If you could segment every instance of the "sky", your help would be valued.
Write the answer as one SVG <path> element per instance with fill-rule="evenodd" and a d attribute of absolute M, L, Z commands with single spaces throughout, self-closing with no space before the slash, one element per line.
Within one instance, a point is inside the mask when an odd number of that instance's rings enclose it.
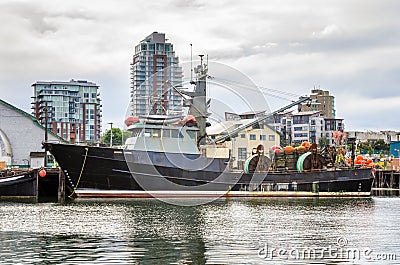
<path fill-rule="evenodd" d="M 193 54 L 208 54 L 209 60 L 234 68 L 260 87 L 280 91 L 277 95 L 284 96 L 288 94 L 307 95 L 313 87 L 328 90 L 334 95 L 337 117 L 345 119 L 345 130 L 400 130 L 400 19 L 398 15 L 400 0 L 303 0 L 260 0 L 232 1 L 227 0 L 211 1 L 168 0 L 162 1 L 134 0 L 101 1 L 87 0 L 62 0 L 14 1 L 0 0 L 0 98 L 26 111 L 31 113 L 32 84 L 37 81 L 67 81 L 71 79 L 82 79 L 97 83 L 100 87 L 103 109 L 103 130 L 108 128 L 110 122 L 122 127 L 128 104 L 130 89 L 129 69 L 136 44 L 154 31 L 165 33 L 169 42 L 173 43 L 174 49 L 182 62 L 190 61 L 190 44 L 193 44 Z M 267 95 L 267 100 L 272 110 L 289 103 Z"/>

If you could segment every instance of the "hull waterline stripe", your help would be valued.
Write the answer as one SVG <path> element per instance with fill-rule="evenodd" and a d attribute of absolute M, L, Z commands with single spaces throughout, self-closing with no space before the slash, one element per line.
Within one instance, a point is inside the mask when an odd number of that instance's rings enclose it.
<path fill-rule="evenodd" d="M 76 192 L 77 198 L 150 198 L 154 197 L 165 198 L 202 198 L 216 197 L 214 198 L 223 197 L 366 197 L 370 196 L 370 192 L 321 192 L 317 193 L 301 191 L 302 192 L 292 191 L 263 191 L 265 192 L 257 191 L 252 192 L 244 191 L 215 192 L 205 191 L 204 192 L 198 191 L 195 192 L 191 191 L 153 191 L 149 192 L 145 191 L 137 191 L 133 192 L 129 191 L 117 191 L 119 190 L 107 191 L 77 190 Z"/>

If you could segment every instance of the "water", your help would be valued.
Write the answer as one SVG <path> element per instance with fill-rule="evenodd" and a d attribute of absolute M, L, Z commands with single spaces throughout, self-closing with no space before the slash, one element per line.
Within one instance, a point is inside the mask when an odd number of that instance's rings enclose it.
<path fill-rule="evenodd" d="M 400 232 L 397 226 L 400 215 L 400 198 L 334 199 L 282 199 L 221 199 L 205 205 L 186 207 L 167 204 L 154 199 L 122 201 L 98 201 L 76 202 L 63 205 L 50 203 L 40 203 L 36 204 L 22 203 L 0 202 L 0 264 L 181 264 L 400 264 Z M 337 257 L 328 251 L 329 246 L 341 252 L 351 249 L 359 251 L 361 257 Z M 302 256 L 302 254 L 312 253 L 326 247 L 321 258 L 318 253 Z M 397 261 L 387 261 L 395 258 L 390 254 L 396 254 Z M 270 253 L 274 254 L 272 262 Z"/>

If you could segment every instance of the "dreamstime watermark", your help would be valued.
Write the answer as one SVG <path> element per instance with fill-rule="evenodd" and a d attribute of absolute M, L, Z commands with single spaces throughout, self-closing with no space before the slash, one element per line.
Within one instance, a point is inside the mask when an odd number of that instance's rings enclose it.
<path fill-rule="evenodd" d="M 287 245 L 276 247 L 272 246 L 271 244 L 265 243 L 260 244 L 258 251 L 258 257 L 267 261 L 292 260 L 331 260 L 354 261 L 393 261 L 397 260 L 397 255 L 394 253 L 380 253 L 374 252 L 370 247 L 360 247 L 350 246 L 348 240 L 343 237 L 338 237 L 335 243 L 324 246 L 320 246 L 314 245 L 310 246 L 302 245 Z"/>

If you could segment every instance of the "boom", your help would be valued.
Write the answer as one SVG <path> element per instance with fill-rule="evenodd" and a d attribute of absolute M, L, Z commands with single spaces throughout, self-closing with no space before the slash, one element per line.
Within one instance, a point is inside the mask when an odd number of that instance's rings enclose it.
<path fill-rule="evenodd" d="M 294 102 L 275 111 L 263 117 L 261 117 L 252 122 L 249 123 L 245 125 L 240 126 L 237 128 L 226 134 L 216 138 L 214 141 L 216 143 L 224 141 L 229 138 L 236 135 L 241 131 L 246 129 L 254 125 L 264 121 L 274 115 L 281 112 L 291 108 L 306 101 L 311 100 L 309 97 L 301 97 L 299 100 Z"/>

